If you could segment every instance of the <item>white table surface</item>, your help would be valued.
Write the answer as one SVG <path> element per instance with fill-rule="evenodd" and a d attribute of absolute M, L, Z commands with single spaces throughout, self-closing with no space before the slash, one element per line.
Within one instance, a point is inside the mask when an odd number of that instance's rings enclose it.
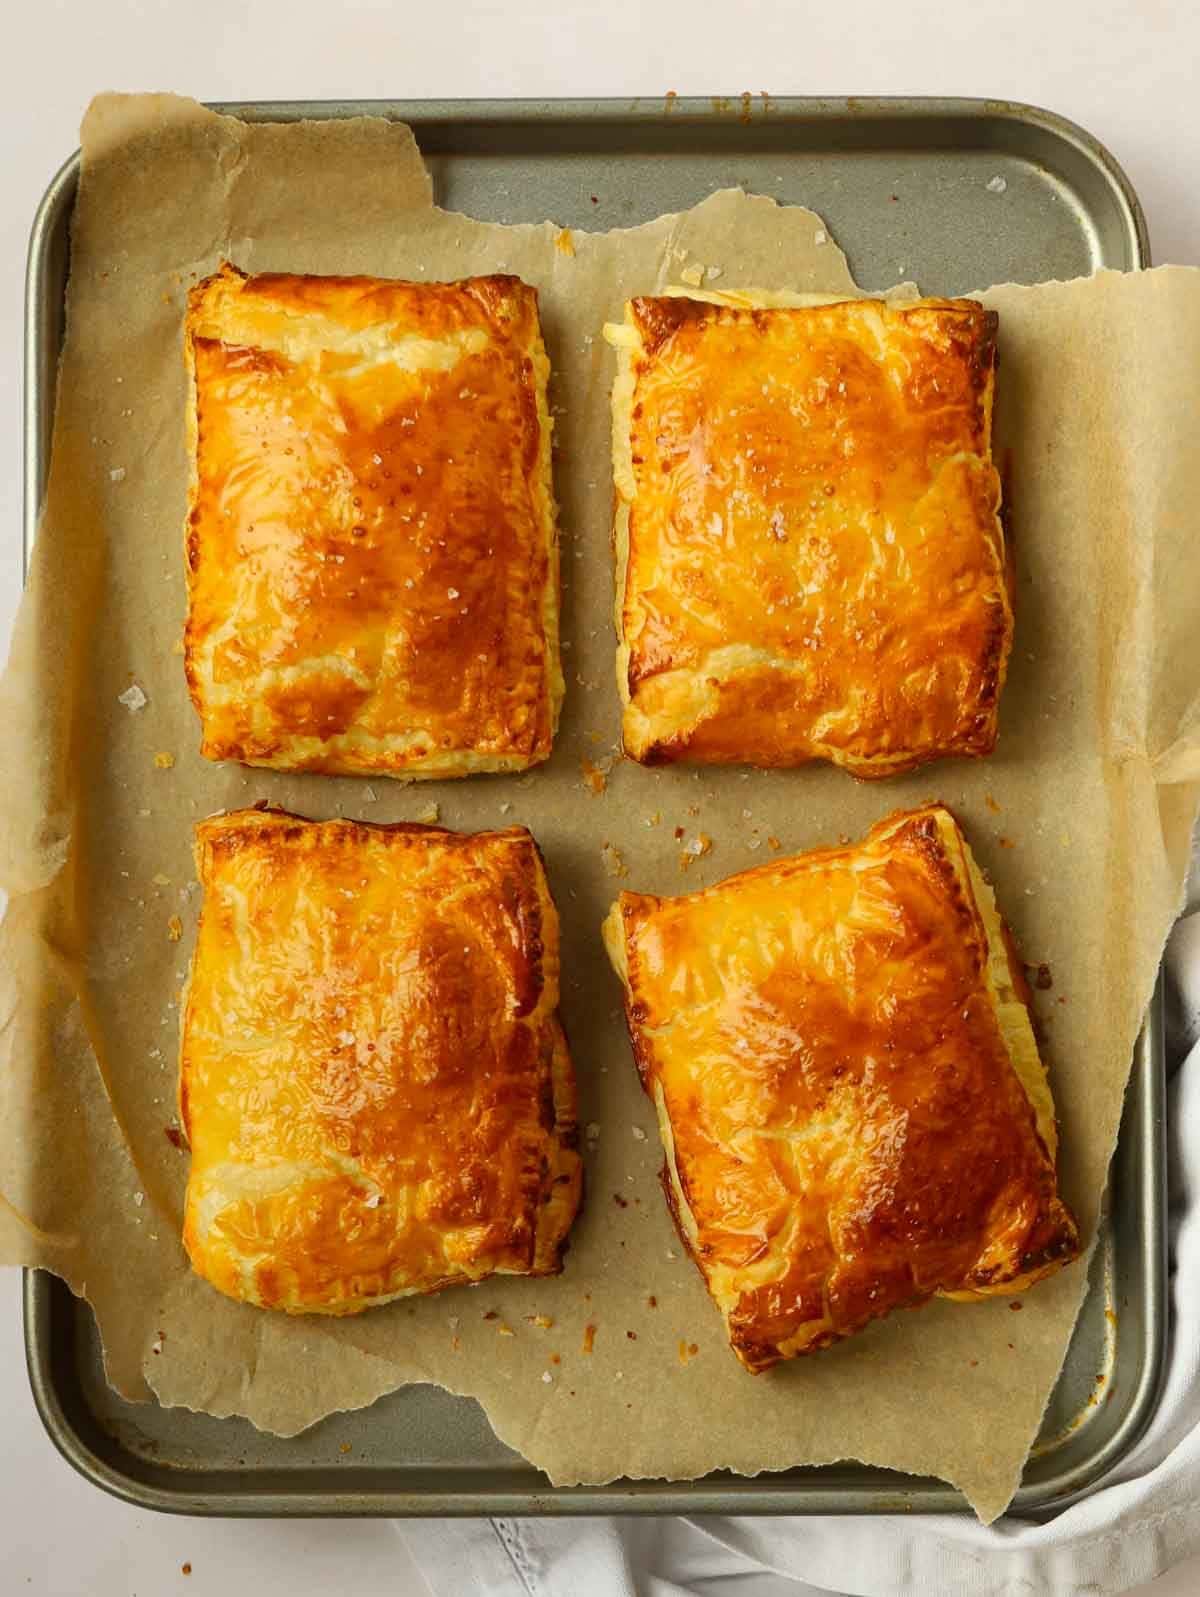
<path fill-rule="evenodd" d="M 1195 63 L 1200 54 L 1200 9 L 1166 0 L 911 0 L 860 0 L 813 7 L 744 0 L 472 0 L 415 6 L 403 0 L 86 0 L 28 0 L 2 8 L 0 215 L 0 341 L 7 381 L 0 389 L 0 434 L 7 454 L 0 475 L 0 648 L 6 645 L 19 591 L 21 294 L 28 223 L 50 175 L 75 146 L 79 112 L 97 89 L 170 89 L 208 99 L 473 97 L 687 93 L 954 94 L 1016 99 L 1044 105 L 1083 124 L 1114 151 L 1142 195 L 1156 260 L 1200 264 L 1200 114 L 1194 97 Z M 0 1591 L 61 1597 L 152 1597 L 171 1592 L 266 1597 L 352 1590 L 356 1597 L 422 1597 L 425 1587 L 387 1522 L 206 1522 L 146 1514 L 111 1500 L 73 1474 L 42 1433 L 27 1388 L 20 1334 L 19 1282 L 0 1276 L 0 1529 L 4 1546 Z M 1157 1597 L 1192 1597 L 1200 1588 L 1200 1559 L 1143 1589 Z"/>

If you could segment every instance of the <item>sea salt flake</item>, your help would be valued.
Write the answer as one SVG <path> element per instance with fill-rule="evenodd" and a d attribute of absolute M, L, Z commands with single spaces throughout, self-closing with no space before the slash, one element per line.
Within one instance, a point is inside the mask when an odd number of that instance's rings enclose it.
<path fill-rule="evenodd" d="M 130 687 L 117 696 L 119 702 L 125 706 L 132 714 L 144 708 L 148 701 L 147 697 L 142 689 L 137 683 L 133 683 Z"/>

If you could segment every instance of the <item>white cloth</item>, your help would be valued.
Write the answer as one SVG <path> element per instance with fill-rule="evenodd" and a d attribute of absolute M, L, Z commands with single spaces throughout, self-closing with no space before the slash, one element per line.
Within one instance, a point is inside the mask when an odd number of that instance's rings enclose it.
<path fill-rule="evenodd" d="M 1097 1491 L 1040 1525 L 1006 1518 L 985 1529 L 968 1516 L 845 1518 L 568 1519 L 398 1522 L 399 1531 L 435 1597 L 744 1597 L 902 1597 L 1025 1597 L 1115 1597 L 1200 1551 L 1200 891 L 1194 864 L 1188 914 L 1175 928 L 1168 949 L 1168 1111 L 1172 1320 L 1166 1387 L 1147 1436 Z"/>

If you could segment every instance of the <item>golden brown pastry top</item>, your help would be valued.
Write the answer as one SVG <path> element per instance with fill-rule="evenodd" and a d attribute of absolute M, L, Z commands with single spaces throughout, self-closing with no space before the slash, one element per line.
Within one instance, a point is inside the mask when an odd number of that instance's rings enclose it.
<path fill-rule="evenodd" d="M 447 284 L 275 275 L 247 277 L 227 265 L 191 292 L 185 344 L 194 393 L 189 423 L 193 471 L 186 544 L 190 605 L 185 641 L 188 682 L 202 721 L 204 755 L 290 769 L 437 776 L 528 766 L 549 754 L 562 688 L 558 651 L 558 558 L 545 392 L 548 368 L 539 327 L 536 290 L 514 277 L 494 276 Z"/>
<path fill-rule="evenodd" d="M 619 675 L 627 752 L 640 761 L 747 762 L 771 767 L 827 758 L 863 777 L 891 775 L 943 754 L 990 752 L 1012 629 L 997 478 L 989 452 L 997 316 L 970 299 L 756 306 L 753 296 L 670 297 L 633 299 L 624 326 L 607 329 L 622 362 L 614 392 L 614 459 L 617 494 Z"/>
<path fill-rule="evenodd" d="M 558 921 L 536 846 L 524 828 L 470 835 L 415 825 L 380 827 L 347 821 L 309 822 L 284 813 L 251 811 L 216 816 L 197 826 L 197 861 L 204 897 L 184 1017 L 181 1059 L 181 1118 L 192 1148 L 184 1240 L 195 1269 L 229 1296 L 294 1312 L 349 1313 L 378 1301 L 497 1273 L 555 1273 L 581 1193 L 573 1075 L 558 1017 Z"/>
<path fill-rule="evenodd" d="M 972 1296 L 1023 1289 L 1079 1252 L 1076 1224 L 1056 1192 L 1054 1110 L 1025 1005 L 1023 977 L 991 895 L 950 812 L 933 805 L 882 821 L 859 846 L 825 849 L 744 872 L 708 890 L 671 900 L 623 892 L 604 929 L 610 952 L 626 983 L 630 1031 L 643 1084 L 656 1102 L 668 1157 L 665 1184 L 681 1230 L 724 1314 L 733 1348 L 752 1371 L 850 1334 L 877 1316 L 936 1294 Z"/>

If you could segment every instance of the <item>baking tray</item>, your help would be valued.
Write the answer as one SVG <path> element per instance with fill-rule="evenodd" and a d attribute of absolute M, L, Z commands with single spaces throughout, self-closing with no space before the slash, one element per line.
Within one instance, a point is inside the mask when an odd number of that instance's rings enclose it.
<path fill-rule="evenodd" d="M 584 229 L 633 225 L 732 185 L 810 206 L 826 219 L 863 288 L 878 289 L 912 277 L 926 293 L 952 295 L 1004 280 L 1032 282 L 1149 265 L 1146 226 L 1135 194 L 1111 156 L 1083 130 L 1046 112 L 1006 102 L 917 99 L 684 99 L 670 95 L 651 101 L 256 103 L 216 107 L 256 122 L 384 114 L 411 123 L 431 171 L 438 203 L 490 221 L 555 221 Z M 478 1404 L 429 1386 L 410 1386 L 357 1413 L 335 1415 L 290 1441 L 258 1433 L 249 1423 L 124 1402 L 106 1386 L 92 1311 L 49 1274 L 27 1271 L 24 1298 L 27 1360 L 35 1401 L 47 1430 L 68 1461 L 95 1484 L 142 1507 L 190 1514 L 257 1515 L 687 1514 L 944 1512 L 966 1508 L 961 1495 L 945 1484 L 851 1463 L 742 1478 L 720 1472 L 695 1482 L 620 1482 L 602 1487 L 559 1489 L 494 1437 Z M 1157 992 L 1140 1035 L 1083 1311 L 1012 1510 L 1042 1515 L 1085 1493 L 1123 1456 L 1145 1428 L 1158 1398 L 1166 1331 L 1162 997 Z M 78 156 L 53 179 L 32 227 L 26 301 L 25 543 L 28 558 L 46 478 Z"/>

